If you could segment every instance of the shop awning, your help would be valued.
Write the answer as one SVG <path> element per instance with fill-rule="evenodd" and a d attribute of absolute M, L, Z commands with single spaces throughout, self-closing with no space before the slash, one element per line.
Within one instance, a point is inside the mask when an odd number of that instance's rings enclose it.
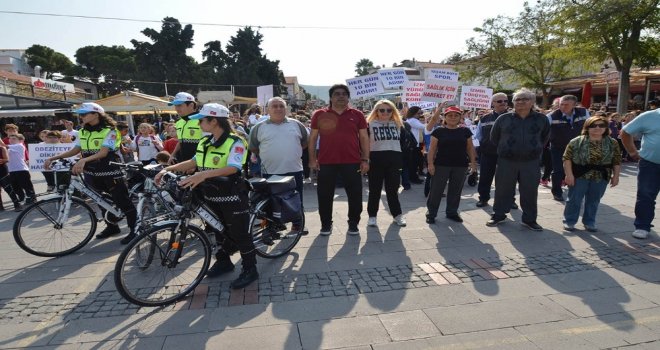
<path fill-rule="evenodd" d="M 54 116 L 59 113 L 66 113 L 71 111 L 67 109 L 24 109 L 22 110 L 0 110 L 0 118 L 30 117 L 49 116 Z"/>

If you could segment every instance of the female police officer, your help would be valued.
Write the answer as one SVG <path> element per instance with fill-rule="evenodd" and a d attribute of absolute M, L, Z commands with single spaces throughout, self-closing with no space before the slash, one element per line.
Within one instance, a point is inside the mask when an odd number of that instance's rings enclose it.
<path fill-rule="evenodd" d="M 125 181 L 124 175 L 119 167 L 109 163 L 120 161 L 116 152 L 120 147 L 121 139 L 114 120 L 103 113 L 104 109 L 96 103 L 83 103 L 79 109 L 75 111 L 80 117 L 84 128 L 80 131 L 74 148 L 56 156 L 47 159 L 44 165 L 47 170 L 53 160 L 71 157 L 81 153 L 82 157 L 71 169 L 74 174 L 84 173 L 86 182 L 99 191 L 111 194 L 114 203 L 125 214 L 130 233 L 121 240 L 121 244 L 128 244 L 136 235 L 134 231 L 137 213 L 135 207 L 129 198 L 128 190 Z M 106 221 L 107 227 L 95 237 L 100 239 L 121 233 L 119 227 L 115 222 Z"/>
<path fill-rule="evenodd" d="M 216 254 L 217 260 L 207 273 L 208 277 L 215 277 L 233 270 L 234 266 L 229 257 L 239 248 L 243 266 L 240 276 L 232 282 L 231 287 L 235 289 L 243 288 L 258 279 L 255 248 L 251 237 L 248 232 L 249 209 L 247 190 L 240 175 L 241 170 L 247 156 L 245 142 L 233 132 L 229 119 L 230 112 L 227 108 L 216 103 L 210 103 L 204 105 L 198 114 L 188 116 L 192 120 L 198 120 L 202 131 L 212 134 L 201 139 L 197 147 L 196 153 L 193 159 L 167 167 L 156 176 L 155 180 L 158 184 L 162 175 L 167 171 L 187 172 L 196 168 L 197 172 L 193 175 L 181 181 L 179 185 L 183 187 L 188 186 L 193 188 L 208 179 L 216 177 L 228 177 L 229 181 L 220 182 L 218 193 L 209 193 L 205 190 L 204 199 L 211 209 L 216 213 L 227 228 L 226 232 L 233 242 L 223 242 L 222 248 Z M 221 236 L 216 232 L 216 239 L 221 240 Z"/>

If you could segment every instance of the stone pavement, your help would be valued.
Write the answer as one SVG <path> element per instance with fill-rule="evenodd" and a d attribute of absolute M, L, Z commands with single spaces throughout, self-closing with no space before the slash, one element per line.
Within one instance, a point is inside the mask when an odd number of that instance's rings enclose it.
<path fill-rule="evenodd" d="M 0 212 L 0 233 L 9 242 L 0 248 L 4 263 L 0 271 L 0 348 L 70 349 L 111 348 L 161 349 L 237 347 L 244 349 L 334 349 L 339 348 L 362 349 L 600 349 L 607 348 L 660 349 L 660 240 L 655 232 L 645 241 L 632 239 L 636 167 L 627 164 L 622 172 L 621 186 L 607 189 L 598 217 L 599 233 L 561 231 L 563 204 L 553 201 L 549 189 L 539 186 L 539 222 L 546 230 L 534 233 L 520 226 L 520 211 L 514 211 L 505 224 L 492 228 L 485 226 L 490 208 L 476 208 L 475 188 L 465 186 L 461 207 L 464 224 L 452 222 L 439 215 L 436 225 L 424 224 L 424 201 L 421 185 L 399 195 L 409 226 L 401 228 L 393 224 L 382 202 L 377 228 L 367 228 L 364 210 L 359 237 L 346 235 L 346 198 L 342 188 L 336 191 L 333 234 L 327 238 L 318 235 L 319 226 L 314 185 L 306 185 L 305 198 L 309 235 L 302 238 L 289 256 L 273 260 L 259 259 L 260 281 L 243 290 L 232 291 L 228 284 L 239 272 L 217 279 L 205 280 L 188 299 L 166 308 L 141 308 L 125 302 L 115 290 L 112 273 L 120 250 L 119 237 L 101 241 L 95 240 L 73 255 L 55 259 L 34 257 L 20 250 L 10 235 L 16 213 Z M 45 189 L 41 174 L 31 174 L 38 189 Z"/>

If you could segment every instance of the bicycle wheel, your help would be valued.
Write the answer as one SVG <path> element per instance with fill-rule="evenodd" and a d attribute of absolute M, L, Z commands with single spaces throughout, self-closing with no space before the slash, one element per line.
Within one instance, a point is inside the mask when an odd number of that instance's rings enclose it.
<path fill-rule="evenodd" d="M 161 306 L 173 303 L 185 297 L 202 281 L 209 266 L 211 257 L 211 247 L 207 237 L 198 227 L 188 226 L 186 238 L 182 250 L 180 258 L 174 259 L 176 252 L 173 246 L 180 241 L 181 231 L 175 223 L 153 227 L 145 234 L 134 240 L 123 250 L 118 259 L 115 268 L 114 277 L 116 288 L 123 297 L 130 302 L 142 306 Z"/>
<path fill-rule="evenodd" d="M 147 231 L 149 227 L 153 226 L 155 223 L 153 219 L 158 215 L 154 202 L 151 198 L 146 198 L 142 203 L 141 208 L 138 201 L 137 211 L 138 215 L 137 216 L 135 233 L 141 234 Z"/>
<path fill-rule="evenodd" d="M 33 255 L 45 257 L 55 257 L 70 254 L 81 248 L 89 242 L 96 230 L 97 223 L 96 216 L 92 208 L 81 199 L 72 196 L 67 222 L 57 222 L 64 201 L 62 196 L 37 202 L 27 207 L 17 218 L 13 227 L 13 236 L 20 248 Z"/>
<path fill-rule="evenodd" d="M 301 222 L 296 225 L 289 223 L 283 224 L 274 219 L 269 213 L 270 199 L 264 199 L 256 204 L 250 214 L 249 229 L 258 255 L 265 258 L 277 258 L 286 254 L 291 251 L 301 238 L 304 225 L 304 212 L 300 211 Z"/>

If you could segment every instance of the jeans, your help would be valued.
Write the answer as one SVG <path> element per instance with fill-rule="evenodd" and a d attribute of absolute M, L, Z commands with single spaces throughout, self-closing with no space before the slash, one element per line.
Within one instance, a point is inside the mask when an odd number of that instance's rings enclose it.
<path fill-rule="evenodd" d="M 550 150 L 552 162 L 552 173 L 551 177 L 552 181 L 552 187 L 551 191 L 554 196 L 563 196 L 562 188 L 561 184 L 564 179 L 563 158 L 565 147 L 561 148 L 551 148 Z"/>
<path fill-rule="evenodd" d="M 480 176 L 478 186 L 479 200 L 486 202 L 492 197 L 490 195 L 492 183 L 494 178 L 498 158 L 497 154 L 488 154 L 482 153 L 480 159 L 481 159 L 480 168 Z"/>
<path fill-rule="evenodd" d="M 604 194 L 609 182 L 604 180 L 596 181 L 579 178 L 575 180 L 575 185 L 569 187 L 567 199 L 564 211 L 564 223 L 572 226 L 577 223 L 581 206 L 584 199 L 584 210 L 582 218 L 582 222 L 585 226 L 596 227 L 596 216 L 599 204 L 601 199 Z"/>
<path fill-rule="evenodd" d="M 399 180 L 400 176 L 402 162 L 399 152 L 391 151 L 378 151 L 370 153 L 370 168 L 368 173 L 369 183 L 369 192 L 367 209 L 369 217 L 376 217 L 378 212 L 381 194 L 384 182 L 387 201 L 390 213 L 394 218 L 402 213 L 401 206 L 398 197 Z"/>
<path fill-rule="evenodd" d="M 434 219 L 436 217 L 445 187 L 449 185 L 446 199 L 447 203 L 445 212 L 447 216 L 457 215 L 462 191 L 466 176 L 467 171 L 467 167 L 436 166 L 432 181 L 429 195 L 427 201 L 427 208 L 426 217 Z"/>
<path fill-rule="evenodd" d="M 650 231 L 651 225 L 655 215 L 654 211 L 656 203 L 656 199 L 660 189 L 660 164 L 654 163 L 640 158 L 637 182 L 637 191 L 635 209 L 635 219 L 634 224 L 636 229 Z"/>
<path fill-rule="evenodd" d="M 360 220 L 360 216 L 363 209 L 362 202 L 362 174 L 359 172 L 360 168 L 360 163 L 354 164 L 334 164 L 320 165 L 318 176 L 317 194 L 319 210 L 319 214 L 322 226 L 326 227 L 332 224 L 332 217 L 333 203 L 337 178 L 341 177 L 346 192 L 348 203 L 348 223 L 357 225 Z"/>

